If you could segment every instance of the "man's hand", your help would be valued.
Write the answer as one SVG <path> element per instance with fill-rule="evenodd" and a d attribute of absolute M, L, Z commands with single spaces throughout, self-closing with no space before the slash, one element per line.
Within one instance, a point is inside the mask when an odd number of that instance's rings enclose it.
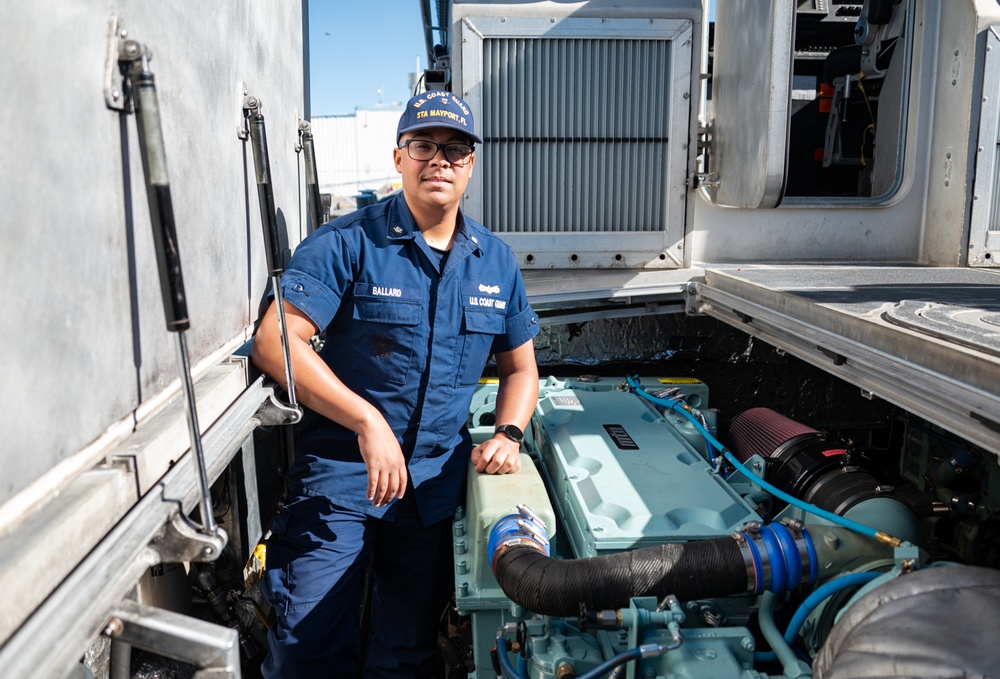
<path fill-rule="evenodd" d="M 499 474 L 516 473 L 521 469 L 521 463 L 519 451 L 521 446 L 500 433 L 472 449 L 471 459 L 478 473 Z"/>
<path fill-rule="evenodd" d="M 378 417 L 370 424 L 358 431 L 358 442 L 361 455 L 365 462 L 368 475 L 367 497 L 376 508 L 388 504 L 393 498 L 402 499 L 406 490 L 408 475 L 404 457 L 398 442 L 391 429 L 382 417 Z"/>

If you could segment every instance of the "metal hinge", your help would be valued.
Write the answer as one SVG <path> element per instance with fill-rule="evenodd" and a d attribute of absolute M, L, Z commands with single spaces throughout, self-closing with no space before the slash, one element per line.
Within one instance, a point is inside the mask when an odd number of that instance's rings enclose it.
<path fill-rule="evenodd" d="M 179 511 L 174 513 L 153 539 L 149 546 L 150 552 L 155 556 L 155 563 L 181 563 L 186 561 L 209 562 L 216 560 L 221 554 L 226 545 L 228 538 L 224 530 L 218 527 L 208 536 Z"/>
<path fill-rule="evenodd" d="M 152 58 L 152 53 L 149 48 L 134 40 L 128 38 L 128 33 L 119 17 L 113 14 L 109 21 L 103 88 L 105 100 L 107 107 L 114 110 L 125 111 L 129 103 L 125 88 L 127 84 L 122 69 L 122 64 L 140 60 L 144 55 L 148 61 Z"/>
<path fill-rule="evenodd" d="M 690 177 L 689 176 L 688 184 L 690 188 L 695 189 L 703 187 L 708 188 L 718 187 L 721 181 L 716 172 L 710 172 L 706 173 L 696 173 Z"/>

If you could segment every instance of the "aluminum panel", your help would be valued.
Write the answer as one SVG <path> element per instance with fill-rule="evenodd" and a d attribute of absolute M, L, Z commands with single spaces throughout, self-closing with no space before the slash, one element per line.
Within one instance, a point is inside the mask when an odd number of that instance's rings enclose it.
<path fill-rule="evenodd" d="M 0 170 L 1 239 L 5 256 L 3 316 L 10 329 L 0 340 L 6 386 L 0 393 L 0 410 L 11 415 L 0 448 L 4 464 L 0 502 L 4 502 L 66 460 L 79 472 L 101 459 L 100 444 L 80 457 L 75 454 L 121 422 L 130 425 L 177 389 L 176 343 L 165 327 L 134 116 L 106 107 L 104 78 L 111 18 L 119 17 L 129 36 L 152 49 L 150 68 L 156 77 L 176 225 L 191 324 L 187 339 L 193 365 L 220 360 L 223 347 L 246 339 L 267 281 L 251 155 L 238 135 L 244 87 L 262 100 L 267 121 L 274 194 L 280 220 L 292 245 L 306 232 L 300 204 L 296 122 L 303 111 L 303 72 L 302 2 L 262 5 L 246 2 L 228 3 L 212 9 L 128 0 L 47 0 L 9 6 L 0 25 L 0 39 L 13 56 L 9 67 L 0 72 L 0 86 L 9 95 L 0 109 L 0 134 L 5 160 Z M 59 471 L 55 487 L 73 475 Z"/>
<path fill-rule="evenodd" d="M 969 266 L 1000 267 L 1000 98 L 996 91 L 996 83 L 1000 82 L 1000 26 L 994 25 L 985 33 L 986 44 L 982 94 L 980 109 L 979 143 L 975 169 L 974 199 L 972 204 L 968 262 Z"/>
<path fill-rule="evenodd" d="M 715 116 L 710 152 L 710 170 L 717 175 L 719 185 L 708 190 L 714 204 L 731 207 L 764 208 L 774 207 L 780 202 L 783 191 L 787 153 L 786 143 L 790 117 L 792 50 L 796 4 L 789 0 L 719 0 L 716 6 L 715 56 L 713 66 L 713 107 Z"/>

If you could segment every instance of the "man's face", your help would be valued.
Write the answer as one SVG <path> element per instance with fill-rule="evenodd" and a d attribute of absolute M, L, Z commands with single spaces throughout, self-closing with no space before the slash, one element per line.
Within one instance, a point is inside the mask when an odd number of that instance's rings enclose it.
<path fill-rule="evenodd" d="M 394 160 L 396 168 L 402 175 L 403 190 L 409 202 L 416 203 L 410 207 L 423 205 L 429 207 L 449 207 L 458 203 L 464 193 L 475 162 L 475 155 L 470 155 L 463 166 L 457 165 L 447 159 L 443 148 L 438 148 L 430 160 L 415 160 L 411 155 L 409 149 L 397 147 L 394 151 Z M 398 143 L 401 147 L 409 141 L 418 142 L 425 141 L 443 145 L 450 144 L 461 144 L 472 145 L 469 139 L 463 133 L 447 128 L 432 128 L 404 134 Z M 412 154 L 421 157 L 420 153 L 415 152 Z"/>

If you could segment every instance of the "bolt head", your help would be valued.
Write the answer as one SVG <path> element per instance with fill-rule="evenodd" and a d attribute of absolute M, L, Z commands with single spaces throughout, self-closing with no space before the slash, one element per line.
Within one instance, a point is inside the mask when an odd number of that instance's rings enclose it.
<path fill-rule="evenodd" d="M 116 637 L 122 633 L 124 626 L 122 620 L 114 616 L 108 623 L 104 630 L 104 634 L 107 636 Z"/>

